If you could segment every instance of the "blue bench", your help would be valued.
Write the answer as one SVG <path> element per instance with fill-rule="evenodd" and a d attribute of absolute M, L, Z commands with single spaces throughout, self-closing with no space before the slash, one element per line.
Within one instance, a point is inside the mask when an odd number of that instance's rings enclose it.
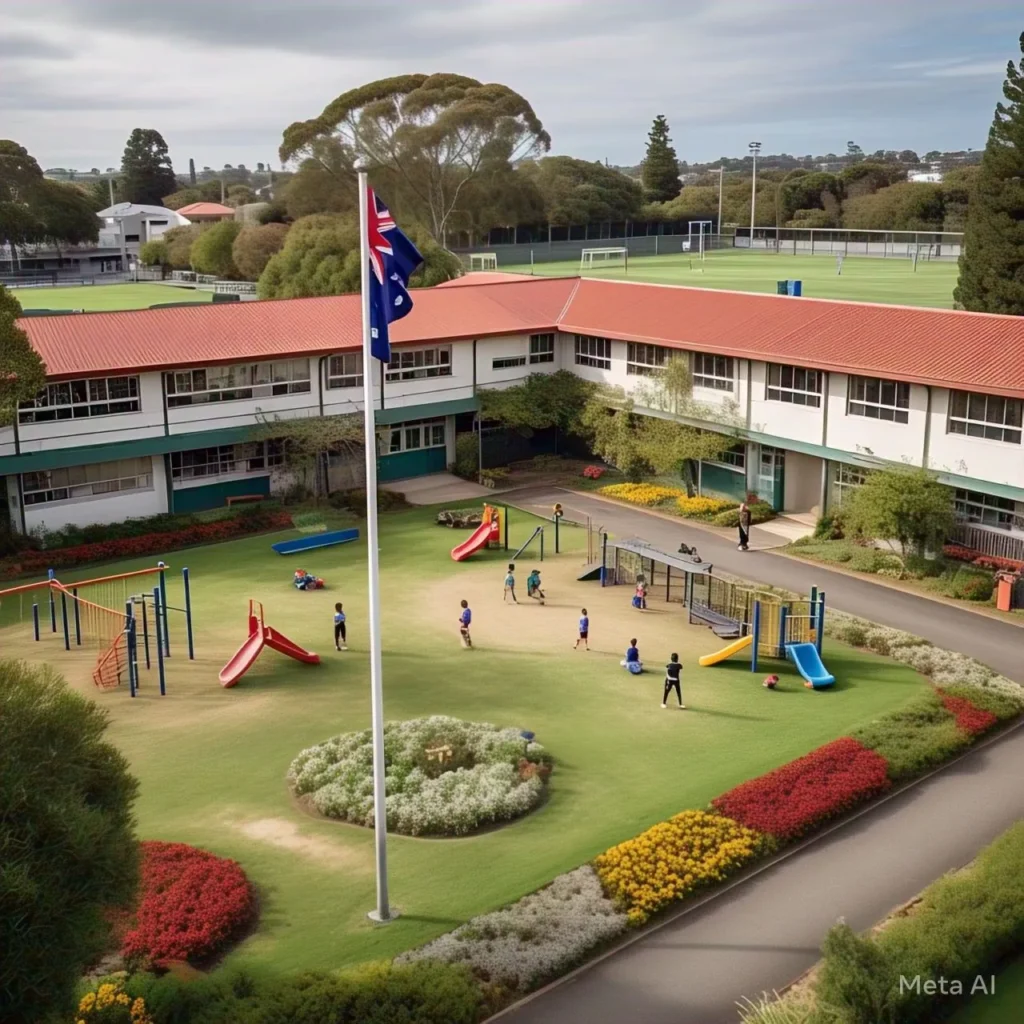
<path fill-rule="evenodd" d="M 742 624 L 737 620 L 716 611 L 704 604 L 695 603 L 690 605 L 689 614 L 690 624 L 698 623 L 710 626 L 715 635 L 723 639 L 739 638 L 742 634 Z"/>
<path fill-rule="evenodd" d="M 317 534 L 272 544 L 272 549 L 279 554 L 287 555 L 340 544 L 357 540 L 359 536 L 359 529 L 354 528 Z"/>

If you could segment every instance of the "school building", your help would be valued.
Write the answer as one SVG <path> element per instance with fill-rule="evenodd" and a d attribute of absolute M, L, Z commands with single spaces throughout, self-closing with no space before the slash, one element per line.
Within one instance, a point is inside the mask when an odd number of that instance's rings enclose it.
<path fill-rule="evenodd" d="M 560 369 L 631 391 L 675 353 L 686 356 L 693 376 L 697 426 L 733 435 L 737 442 L 720 460 L 700 465 L 701 492 L 736 497 L 752 490 L 783 512 L 818 513 L 843 501 L 871 469 L 893 463 L 928 467 L 953 489 L 961 525 L 957 538 L 986 553 L 1024 558 L 1024 318 L 576 278 L 541 279 L 477 273 L 416 294 L 413 313 L 392 327 L 393 361 L 373 370 L 380 478 L 388 481 L 441 471 L 454 462 L 455 434 L 473 429 L 480 391 Z M 269 494 L 289 485 L 280 444 L 253 440 L 254 428 L 275 420 L 362 411 L 362 373 L 359 297 L 350 296 L 28 318 L 20 322 L 47 365 L 49 384 L 0 434 L 0 469 L 12 526 L 22 531 L 221 506 L 232 495 Z"/>

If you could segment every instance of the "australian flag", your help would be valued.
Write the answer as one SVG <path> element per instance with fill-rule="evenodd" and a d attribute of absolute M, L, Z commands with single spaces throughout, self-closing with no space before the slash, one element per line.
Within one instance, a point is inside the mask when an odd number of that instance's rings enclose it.
<path fill-rule="evenodd" d="M 398 227 L 384 203 L 370 187 L 368 191 L 368 248 L 370 264 L 370 313 L 371 355 L 384 363 L 390 362 L 389 324 L 405 316 L 411 311 L 413 304 L 408 288 L 409 277 L 423 261 L 421 254 L 410 240 Z"/>

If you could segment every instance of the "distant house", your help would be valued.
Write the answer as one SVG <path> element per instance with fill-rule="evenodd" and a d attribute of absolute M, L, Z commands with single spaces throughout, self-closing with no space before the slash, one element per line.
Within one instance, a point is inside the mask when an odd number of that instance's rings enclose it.
<path fill-rule="evenodd" d="M 192 223 L 214 223 L 222 221 L 235 219 L 235 209 L 215 202 L 196 202 L 180 208 L 177 212 L 188 219 Z"/>
<path fill-rule="evenodd" d="M 928 172 L 911 172 L 908 176 L 908 180 L 912 182 L 939 183 L 943 182 L 943 174 L 939 171 L 930 171 Z"/>

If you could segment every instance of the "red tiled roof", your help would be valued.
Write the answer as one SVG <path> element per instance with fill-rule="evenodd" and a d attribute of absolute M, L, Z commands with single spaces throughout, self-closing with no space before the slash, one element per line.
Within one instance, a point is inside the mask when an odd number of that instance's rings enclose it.
<path fill-rule="evenodd" d="M 492 275 L 468 275 L 461 286 L 418 290 L 412 314 L 392 326 L 392 340 L 400 344 L 560 330 L 844 372 L 852 372 L 1024 398 L 1024 317 L 1016 317 L 575 278 L 478 279 Z M 54 378 L 328 353 L 360 346 L 359 296 L 346 296 L 30 318 L 20 321 Z"/>
<path fill-rule="evenodd" d="M 235 216 L 235 209 L 213 202 L 201 202 L 203 201 L 186 205 L 176 211 L 185 217 L 196 216 Z"/>
<path fill-rule="evenodd" d="M 510 281 L 534 280 L 531 275 L 517 273 L 494 271 L 471 271 L 460 277 L 443 282 L 435 287 L 442 288 L 458 287 L 485 284 L 504 283 Z"/>
<path fill-rule="evenodd" d="M 58 379 L 115 372 L 137 371 L 265 359 L 284 356 L 320 355 L 361 346 L 359 295 L 282 300 L 26 318 L 19 322 L 46 364 L 49 377 Z M 396 344 L 551 331 L 577 282 L 572 279 L 548 279 L 485 285 L 457 290 L 423 289 L 415 292 L 414 311 L 391 327 L 391 338 Z"/>

